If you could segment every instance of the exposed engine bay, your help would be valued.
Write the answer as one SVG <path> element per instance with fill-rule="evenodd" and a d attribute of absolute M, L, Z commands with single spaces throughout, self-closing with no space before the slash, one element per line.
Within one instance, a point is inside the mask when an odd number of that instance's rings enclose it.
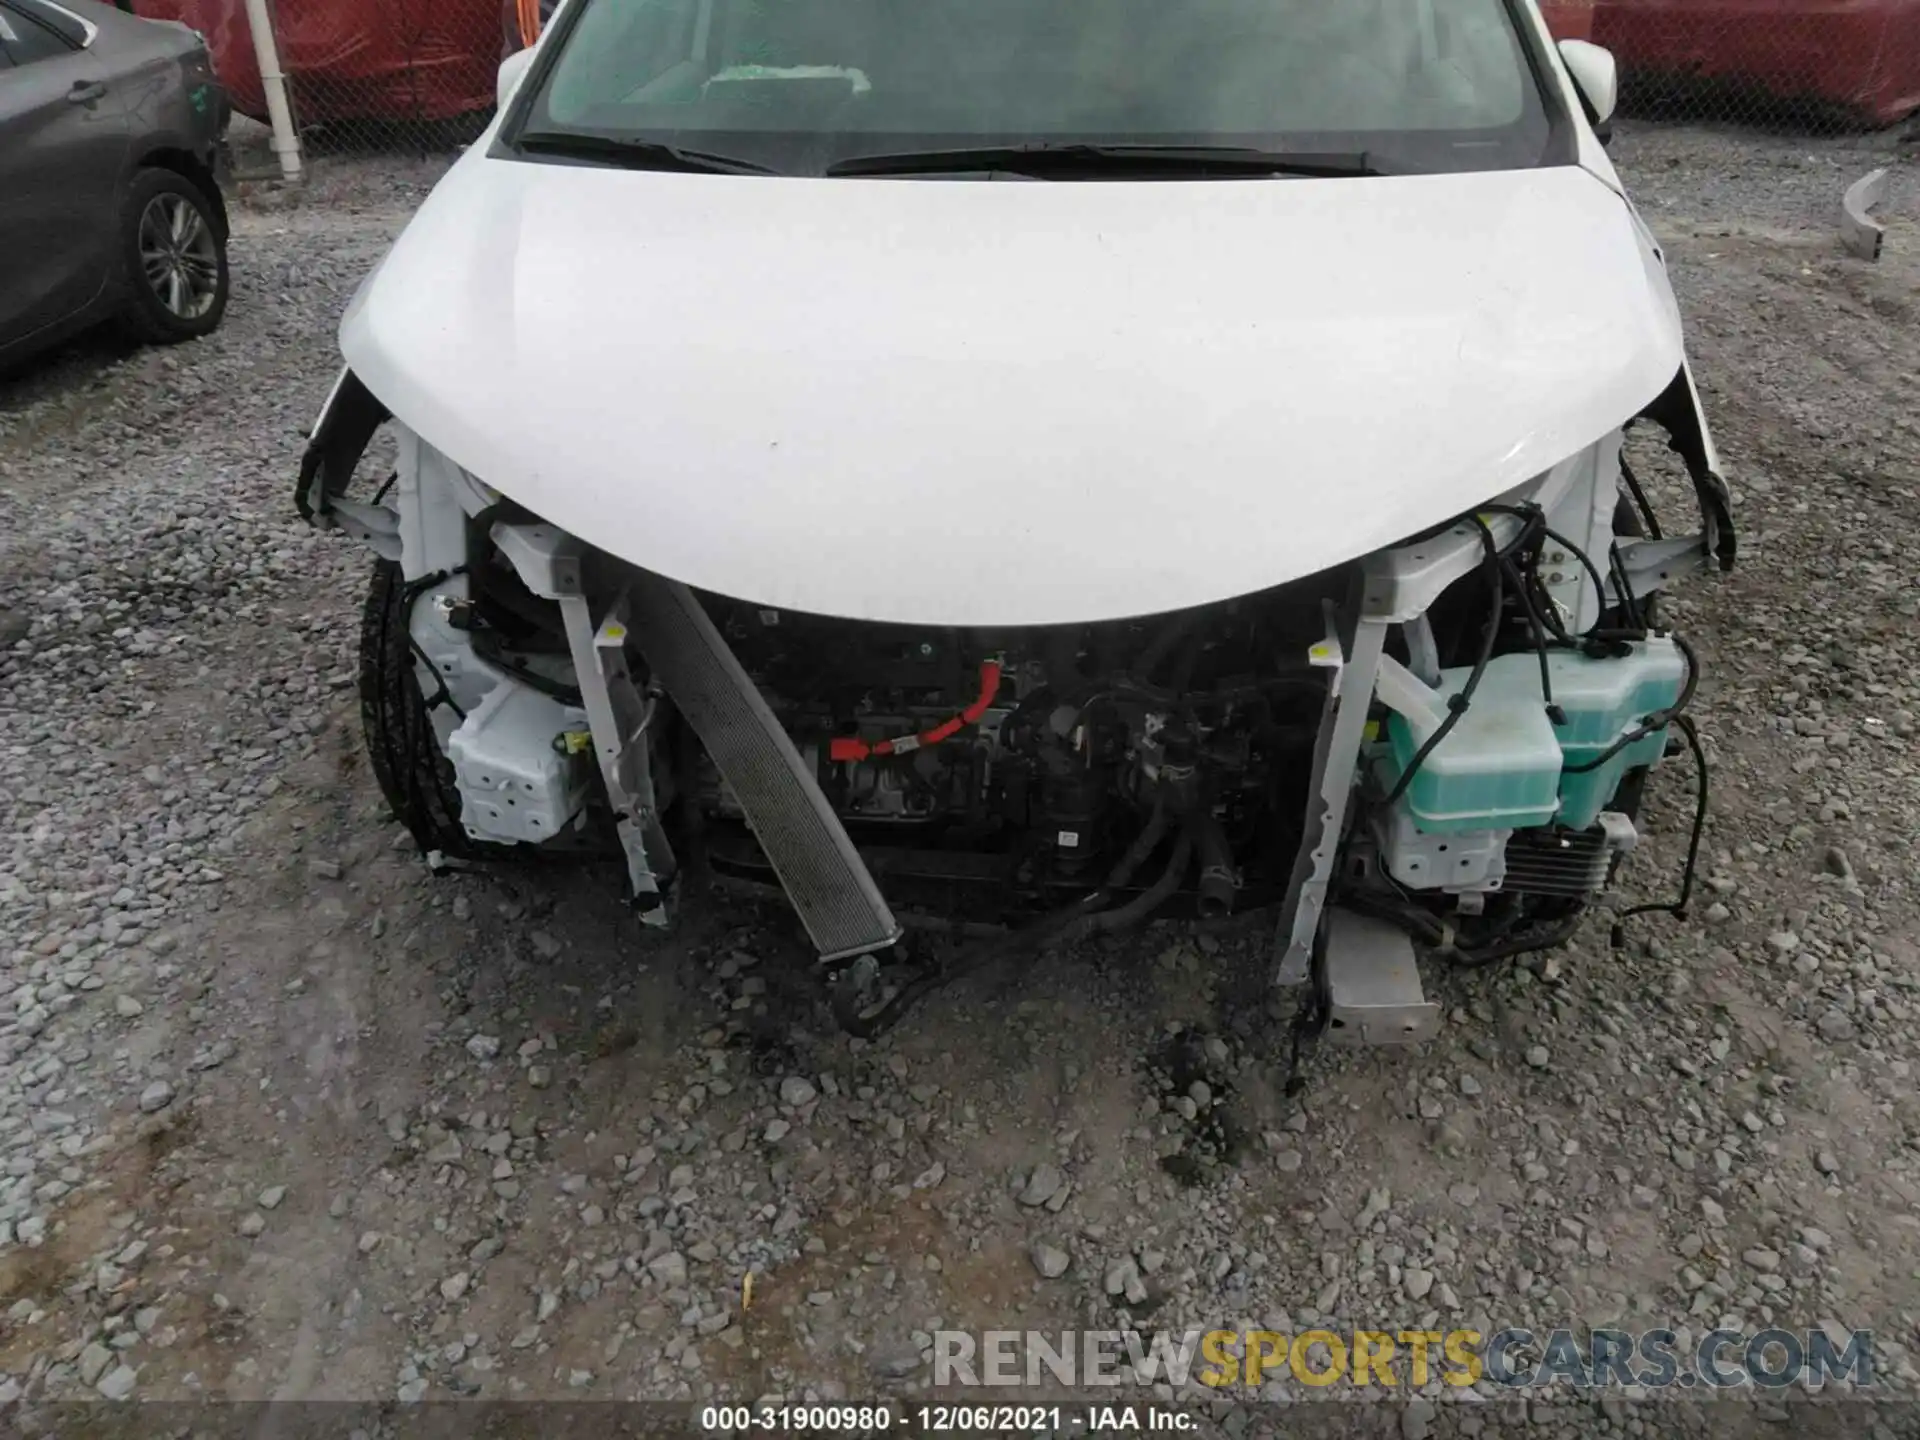
<path fill-rule="evenodd" d="M 1231 911 L 1243 886 L 1275 899 L 1290 870 L 1326 678 L 1306 658 L 1324 632 L 1324 585 L 1308 582 L 1225 605 L 1153 620 L 1006 632 L 927 632 L 775 612 L 704 596 L 718 626 L 764 694 L 856 844 L 879 855 L 881 872 L 939 902 L 944 888 L 975 918 L 1002 919 L 1084 890 L 1107 876 L 1120 891 L 1143 890 L 1154 866 L 1183 844 L 1192 866 L 1165 882 L 1209 916 Z M 697 800 L 716 819 L 747 818 L 727 781 L 708 763 L 701 767 Z M 1116 877 L 1115 864 L 1138 847 L 1143 858 Z"/>
<path fill-rule="evenodd" d="M 896 1017 L 911 993 L 867 991 L 911 916 L 956 917 L 1042 943 L 1128 927 L 1155 915 L 1277 908 L 1276 979 L 1313 986 L 1316 1016 L 1338 1039 L 1406 1043 L 1431 1035 L 1439 1014 L 1421 990 L 1414 947 L 1475 966 L 1563 943 L 1637 841 L 1641 788 L 1670 753 L 1692 751 L 1699 795 L 1680 900 L 1666 907 L 1684 913 L 1707 800 L 1705 759 L 1687 711 L 1699 678 L 1697 657 L 1659 618 L 1659 593 L 1684 570 L 1733 561 L 1733 524 L 1682 374 L 1648 414 L 1687 462 L 1702 512 L 1698 532 L 1669 538 L 1622 456 L 1619 432 L 1524 487 L 1378 554 L 1258 593 L 1169 615 L 1042 627 L 926 628 L 815 615 L 697 591 L 599 552 L 489 488 L 401 428 L 396 473 L 370 502 L 349 498 L 351 472 L 385 412 L 347 373 L 316 430 L 300 489 L 302 511 L 360 535 L 380 556 L 365 619 L 362 693 L 375 768 L 394 812 L 431 856 L 598 849 L 623 858 L 635 907 L 650 924 L 667 924 L 685 871 L 783 885 L 820 955 L 856 979 L 849 1028 Z"/>

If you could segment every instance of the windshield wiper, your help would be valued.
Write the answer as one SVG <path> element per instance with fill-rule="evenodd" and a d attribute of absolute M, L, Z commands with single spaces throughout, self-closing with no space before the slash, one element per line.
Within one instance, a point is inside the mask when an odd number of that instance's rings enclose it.
<path fill-rule="evenodd" d="M 565 131 L 534 131 L 521 133 L 512 143 L 521 153 L 549 155 L 596 160 L 626 168 L 701 173 L 768 175 L 778 173 L 770 167 L 742 159 L 679 147 L 656 141 Z"/>
<path fill-rule="evenodd" d="M 1004 170 L 1044 175 L 1114 172 L 1129 173 L 1182 172 L 1334 178 L 1371 177 L 1387 174 L 1367 152 L 1284 152 L 1247 147 L 1065 142 L 1038 142 L 1003 146 L 895 152 L 851 157 L 827 166 L 827 176 L 884 176 Z"/>

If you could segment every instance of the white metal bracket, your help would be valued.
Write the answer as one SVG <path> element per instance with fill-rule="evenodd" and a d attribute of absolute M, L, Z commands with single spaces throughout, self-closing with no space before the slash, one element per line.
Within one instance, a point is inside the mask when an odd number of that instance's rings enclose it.
<path fill-rule="evenodd" d="M 582 573 L 585 546 L 552 526 L 502 524 L 493 527 L 492 540 L 534 594 L 555 601 L 560 608 L 579 693 L 626 862 L 633 905 L 647 925 L 666 926 L 672 919 L 669 899 L 676 863 L 661 822 L 653 770 L 653 739 L 666 702 L 664 696 L 643 694 L 631 673 L 627 657 L 627 598 L 624 591 L 597 621 L 583 592 Z"/>

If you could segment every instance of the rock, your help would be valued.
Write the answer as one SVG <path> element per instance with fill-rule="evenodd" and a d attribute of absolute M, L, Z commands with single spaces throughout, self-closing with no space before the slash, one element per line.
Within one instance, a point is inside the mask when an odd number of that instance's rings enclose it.
<path fill-rule="evenodd" d="M 270 1211 L 276 1209 L 283 1201 L 287 1193 L 287 1187 L 283 1185 L 274 1185 L 262 1190 L 257 1198 L 257 1203 L 261 1209 Z"/>
<path fill-rule="evenodd" d="M 202 1072 L 217 1068 L 236 1053 L 236 1045 L 230 1040 L 222 1039 L 194 1055 L 188 1062 L 188 1068 L 197 1072 Z"/>
<path fill-rule="evenodd" d="M 1855 1034 L 1855 1023 L 1845 1014 L 1838 1010 L 1828 1010 L 1817 1023 L 1817 1028 L 1821 1036 L 1831 1042 L 1839 1043 L 1852 1039 Z"/>
<path fill-rule="evenodd" d="M 1030 1250 L 1030 1257 L 1034 1267 L 1043 1278 L 1054 1279 L 1064 1275 L 1071 1265 L 1071 1256 L 1067 1251 L 1043 1241 L 1035 1241 Z"/>
<path fill-rule="evenodd" d="M 256 1211 L 247 1214 L 239 1223 L 238 1232 L 241 1236 L 249 1238 L 256 1237 L 262 1233 L 266 1227 L 265 1216 Z"/>
<path fill-rule="evenodd" d="M 492 1060 L 499 1052 L 502 1042 L 496 1037 L 484 1034 L 473 1034 L 465 1043 L 466 1050 L 475 1060 L 484 1062 Z"/>
<path fill-rule="evenodd" d="M 1833 1151 L 1823 1149 L 1816 1154 L 1815 1161 L 1816 1169 L 1823 1175 L 1832 1176 L 1838 1174 L 1840 1169 L 1840 1162 L 1837 1156 Z"/>
<path fill-rule="evenodd" d="M 685 1286 L 688 1278 L 688 1265 L 683 1255 L 676 1251 L 668 1251 L 647 1262 L 646 1268 L 659 1284 L 666 1288 L 675 1289 Z"/>
<path fill-rule="evenodd" d="M 1355 1228 L 1363 1231 L 1372 1226 L 1374 1222 L 1390 1212 L 1392 1203 L 1392 1193 L 1388 1187 L 1376 1187 L 1369 1190 L 1366 1200 L 1355 1222 Z"/>
<path fill-rule="evenodd" d="M 456 1163 L 463 1156 L 464 1148 L 457 1136 L 449 1134 L 445 1139 L 425 1152 L 423 1158 L 429 1166 L 438 1166 Z"/>
<path fill-rule="evenodd" d="M 175 1093 L 171 1084 L 163 1080 L 157 1080 L 147 1085 L 141 1092 L 138 1102 L 139 1109 L 144 1113 L 153 1114 L 165 1108 L 173 1101 Z"/>
<path fill-rule="evenodd" d="M 128 1399 L 136 1388 L 137 1372 L 124 1364 L 120 1364 L 103 1376 L 95 1387 L 98 1393 L 110 1401 L 120 1401 Z"/>
<path fill-rule="evenodd" d="M 560 942 L 550 934 L 542 930 L 532 930 L 528 936 L 528 942 L 538 957 L 545 961 L 551 961 L 559 956 L 562 948 Z"/>
<path fill-rule="evenodd" d="M 770 1144 L 777 1144 L 791 1132 L 792 1127 L 790 1122 L 780 1117 L 775 1117 L 768 1125 L 763 1133 L 763 1140 Z"/>
<path fill-rule="evenodd" d="M 1057 1166 L 1043 1162 L 1034 1169 L 1017 1197 L 1018 1203 L 1024 1206 L 1033 1207 L 1044 1205 L 1065 1183 L 1066 1177 Z"/>
<path fill-rule="evenodd" d="M 1550 1053 L 1547 1047 L 1543 1045 L 1534 1045 L 1525 1052 L 1526 1063 L 1531 1067 L 1537 1069 L 1546 1069 L 1550 1062 Z"/>
<path fill-rule="evenodd" d="M 786 1077 L 781 1083 L 779 1093 L 781 1103 L 791 1108 L 797 1108 L 807 1105 L 817 1097 L 817 1091 L 814 1085 L 804 1077 L 795 1075 Z"/>
<path fill-rule="evenodd" d="M 903 1336 L 898 1339 L 886 1340 L 869 1347 L 866 1356 L 867 1367 L 874 1376 L 881 1379 L 904 1379 L 915 1374 L 925 1364 L 920 1348 Z"/>
<path fill-rule="evenodd" d="M 458 1302 L 467 1292 L 471 1283 L 471 1272 L 461 1271 L 449 1276 L 440 1283 L 439 1290 L 443 1298 L 449 1302 Z"/>
<path fill-rule="evenodd" d="M 1416 1301 L 1425 1299 L 1434 1286 L 1436 1276 L 1430 1271 L 1418 1268 L 1409 1268 L 1403 1272 L 1403 1286 L 1408 1297 Z"/>
<path fill-rule="evenodd" d="M 1436 1414 L 1436 1408 L 1432 1402 L 1423 1398 L 1417 1398 L 1410 1401 L 1405 1409 L 1401 1412 L 1399 1426 L 1402 1440 L 1428 1440 L 1432 1422 Z"/>
<path fill-rule="evenodd" d="M 75 1363 L 81 1381 L 88 1386 L 94 1385 L 114 1361 L 113 1352 L 96 1342 L 89 1342 L 82 1351 Z"/>
<path fill-rule="evenodd" d="M 1742 1260 L 1752 1268 L 1763 1273 L 1771 1273 L 1780 1269 L 1781 1257 L 1776 1251 L 1762 1247 L 1756 1247 L 1743 1251 Z"/>
<path fill-rule="evenodd" d="M 122 1018 L 135 1018 L 144 1013 L 144 1006 L 138 1000 L 131 996 L 122 994 L 116 997 L 114 1003 L 115 1014 Z"/>

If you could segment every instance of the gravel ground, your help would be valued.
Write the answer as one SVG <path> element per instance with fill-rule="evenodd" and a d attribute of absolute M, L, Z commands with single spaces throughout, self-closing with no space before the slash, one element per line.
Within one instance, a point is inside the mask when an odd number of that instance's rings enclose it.
<path fill-rule="evenodd" d="M 1899 154 L 1887 257 L 1875 268 L 1841 254 L 1832 223 L 1843 184 L 1875 160 L 1874 146 L 1628 129 L 1617 151 L 1670 255 L 1745 534 L 1741 569 L 1688 587 L 1676 610 L 1710 664 L 1700 706 L 1717 796 L 1694 921 L 1644 920 L 1617 951 L 1597 920 L 1569 950 L 1501 974 L 1433 974 L 1451 1023 L 1421 1052 L 1312 1052 L 1303 1096 L 1282 1098 L 1286 1049 L 1257 984 L 1270 920 L 1173 927 L 970 980 L 870 1047 L 838 1037 L 808 988 L 802 947 L 778 910 L 710 896 L 671 940 L 637 935 L 599 875 L 426 875 L 384 816 L 361 753 L 352 683 L 362 551 L 299 526 L 289 502 L 298 449 L 335 369 L 332 327 L 348 295 L 431 181 L 431 167 L 332 160 L 301 204 L 239 207 L 230 318 L 216 338 L 167 353 L 86 341 L 0 388 L 0 1400 L 109 1396 L 259 1399 L 910 1397 L 927 1379 L 921 1349 L 934 1328 L 1417 1326 L 1871 1326 L 1885 1382 L 1908 1391 L 1920 1312 L 1915 1011 L 1920 1004 L 1920 586 L 1920 168 Z M 1684 764 L 1657 781 L 1633 899 L 1670 891 L 1690 812 Z M 1546 1433 L 1653 1432 L 1679 1423 L 1561 1397 L 1526 1417 Z M 1391 1416 L 1399 1435 L 1477 1433 L 1478 1411 L 1455 1393 Z"/>

